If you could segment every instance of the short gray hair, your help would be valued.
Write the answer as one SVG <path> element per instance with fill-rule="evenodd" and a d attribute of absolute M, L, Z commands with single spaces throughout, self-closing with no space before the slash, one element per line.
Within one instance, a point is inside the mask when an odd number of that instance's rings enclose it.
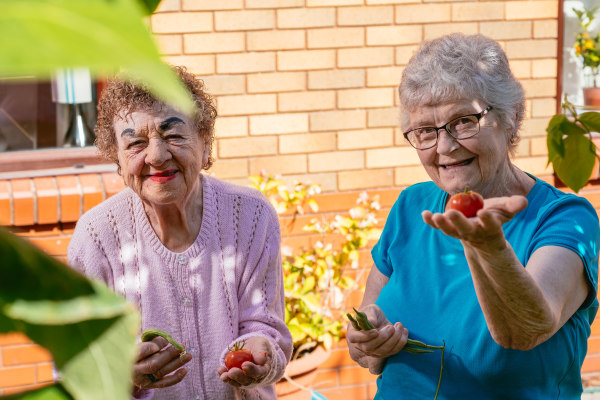
<path fill-rule="evenodd" d="M 511 72 L 507 56 L 496 41 L 480 34 L 469 35 L 455 33 L 424 42 L 408 63 L 403 73 L 399 89 L 401 108 L 401 120 L 402 130 L 408 127 L 408 114 L 423 105 L 442 104 L 449 101 L 468 99 L 479 99 L 492 106 L 502 126 L 510 132 L 508 139 L 509 150 L 513 155 L 520 137 L 518 132 L 524 116 L 525 106 L 525 97 L 523 87 Z"/>

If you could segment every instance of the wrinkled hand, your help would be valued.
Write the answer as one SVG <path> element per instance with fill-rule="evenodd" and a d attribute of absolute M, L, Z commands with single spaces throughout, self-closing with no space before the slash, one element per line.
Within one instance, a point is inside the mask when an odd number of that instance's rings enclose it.
<path fill-rule="evenodd" d="M 262 337 L 253 337 L 246 340 L 245 348 L 251 351 L 254 362 L 247 361 L 242 364 L 242 368 L 233 368 L 229 370 L 224 366 L 220 366 L 217 370 L 218 375 L 222 381 L 236 387 L 241 387 L 259 383 L 268 375 L 272 367 L 273 354 L 271 352 L 271 346 L 268 340 Z"/>
<path fill-rule="evenodd" d="M 441 230 L 444 234 L 461 240 L 469 244 L 474 247 L 483 249 L 505 244 L 505 238 L 501 225 L 511 219 L 520 211 L 526 208 L 528 203 L 526 197 L 517 195 L 509 197 L 501 197 L 484 199 L 484 208 L 478 211 L 476 217 L 470 218 L 466 218 L 460 211 L 449 209 L 443 213 L 438 213 L 434 214 L 427 210 L 422 212 L 423 221 L 434 228 Z"/>
<path fill-rule="evenodd" d="M 408 338 L 408 330 L 404 328 L 402 324 L 398 322 L 393 325 L 388 321 L 380 307 L 374 304 L 371 304 L 359 310 L 366 314 L 370 322 L 374 325 L 376 329 L 366 330 L 355 330 L 351 324 L 348 325 L 347 334 L 347 338 L 348 346 L 350 346 L 367 356 L 377 358 L 386 358 L 399 352 L 406 345 Z"/>
<path fill-rule="evenodd" d="M 134 368 L 134 375 L 133 380 L 136 387 L 144 389 L 153 389 L 162 388 L 174 385 L 178 383 L 184 378 L 187 373 L 186 369 L 181 367 L 192 359 L 191 354 L 187 353 L 182 357 L 180 357 L 180 351 L 176 348 L 172 346 L 165 347 L 170 343 L 162 337 L 157 337 L 150 341 L 140 343 L 138 347 L 138 358 Z M 150 375 L 154 377 L 155 381 L 154 383 Z"/>

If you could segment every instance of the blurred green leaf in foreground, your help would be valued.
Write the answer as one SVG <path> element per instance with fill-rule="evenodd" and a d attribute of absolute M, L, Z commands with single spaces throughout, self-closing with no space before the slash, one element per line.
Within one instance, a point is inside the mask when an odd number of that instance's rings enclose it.
<path fill-rule="evenodd" d="M 118 72 L 136 83 L 143 83 L 158 97 L 190 115 L 194 107 L 190 95 L 171 69 L 162 61 L 156 44 L 144 20 L 145 15 L 154 11 L 160 0 L 0 0 L 0 77 L 35 77 L 49 80 L 57 69 L 84 67 L 89 68 L 93 76 L 111 76 Z"/>
<path fill-rule="evenodd" d="M 104 284 L 90 280 L 57 260 L 44 253 L 28 241 L 0 229 L 0 321 L 0 333 L 19 331 L 24 333 L 32 340 L 50 351 L 61 376 L 60 383 L 11 398 L 34 399 L 75 399 L 80 400 L 131 399 L 131 378 L 136 348 L 135 344 L 139 326 L 138 312 L 123 298 L 110 291 Z"/>

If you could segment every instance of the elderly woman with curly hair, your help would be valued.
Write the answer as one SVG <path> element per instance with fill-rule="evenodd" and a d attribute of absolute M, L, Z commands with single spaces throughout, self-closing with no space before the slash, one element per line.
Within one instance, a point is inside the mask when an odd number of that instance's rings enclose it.
<path fill-rule="evenodd" d="M 69 264 L 89 276 L 98 278 L 136 305 L 141 314 L 142 329 L 154 328 L 166 331 L 187 349 L 185 356 L 161 337 L 139 344 L 139 357 L 133 372 L 134 397 L 165 399 L 275 399 L 274 383 L 282 376 L 292 350 L 291 336 L 284 322 L 284 298 L 280 252 L 280 233 L 277 213 L 258 191 L 226 183 L 201 173 L 213 164 L 212 148 L 216 110 L 201 81 L 183 68 L 175 68 L 176 72 L 192 94 L 196 107 L 194 115 L 188 116 L 156 99 L 145 88 L 120 80 L 111 80 L 102 93 L 98 106 L 97 147 L 104 157 L 116 163 L 127 188 L 98 205 L 81 217 L 76 226 L 68 251 Z M 253 359 L 229 370 L 223 364 L 224 356 L 235 343 L 245 343 L 245 348 L 251 351 Z"/>
<path fill-rule="evenodd" d="M 409 338 L 444 348 L 443 373 L 437 399 L 581 399 L 582 385 L 580 371 L 587 349 L 587 339 L 599 304 L 596 298 L 598 269 L 599 223 L 595 210 L 586 199 L 560 191 L 516 166 L 511 160 L 519 138 L 518 132 L 524 113 L 524 90 L 511 72 L 506 55 L 496 41 L 480 35 L 453 34 L 425 42 L 405 67 L 399 89 L 404 137 L 414 147 L 431 181 L 416 184 L 403 190 L 389 214 L 382 234 L 372 253 L 375 266 L 370 273 L 361 307 L 377 329 L 359 331 L 349 325 L 347 338 L 352 358 L 378 376 L 376 399 L 433 399 L 439 383 L 441 351 L 415 354 L 405 350 Z M 484 196 L 484 206 L 471 218 L 449 207 L 449 198 L 468 188 Z"/>

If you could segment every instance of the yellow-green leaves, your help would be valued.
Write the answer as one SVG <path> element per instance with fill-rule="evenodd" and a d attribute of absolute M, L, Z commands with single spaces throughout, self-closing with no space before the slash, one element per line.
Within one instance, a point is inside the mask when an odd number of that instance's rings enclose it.
<path fill-rule="evenodd" d="M 89 68 L 93 76 L 107 76 L 120 72 L 133 81 L 144 84 L 158 97 L 184 112 L 191 113 L 194 107 L 190 95 L 171 69 L 161 61 L 160 55 L 151 33 L 144 22 L 144 15 L 155 9 L 159 1 L 151 0 L 93 0 L 1 0 L 0 5 L 0 53 L 0 77 L 19 77 L 32 76 L 42 79 L 50 79 L 55 70 L 62 68 L 83 67 Z"/>
<path fill-rule="evenodd" d="M 337 215 L 329 220 L 313 220 L 303 227 L 303 231 L 321 235 L 321 240 L 315 242 L 310 247 L 289 252 L 282 251 L 284 278 L 286 324 L 291 331 L 294 344 L 293 359 L 318 345 L 328 348 L 341 337 L 344 302 L 349 292 L 359 287 L 354 278 L 356 274 L 348 274 L 348 269 L 357 269 L 359 261 L 359 250 L 364 249 L 371 239 L 377 239 L 380 233 L 375 215 L 379 207 L 377 199 L 369 199 L 366 194 L 361 194 L 357 202 L 357 206 L 349 210 L 347 215 Z M 290 190 L 282 180 L 262 172 L 263 174 L 249 177 L 253 187 L 261 191 L 271 202 L 279 214 L 292 214 L 292 224 L 296 216 L 304 213 L 307 208 L 317 212 L 319 206 L 313 196 L 321 191 L 317 184 L 308 185 L 296 181 Z"/>

